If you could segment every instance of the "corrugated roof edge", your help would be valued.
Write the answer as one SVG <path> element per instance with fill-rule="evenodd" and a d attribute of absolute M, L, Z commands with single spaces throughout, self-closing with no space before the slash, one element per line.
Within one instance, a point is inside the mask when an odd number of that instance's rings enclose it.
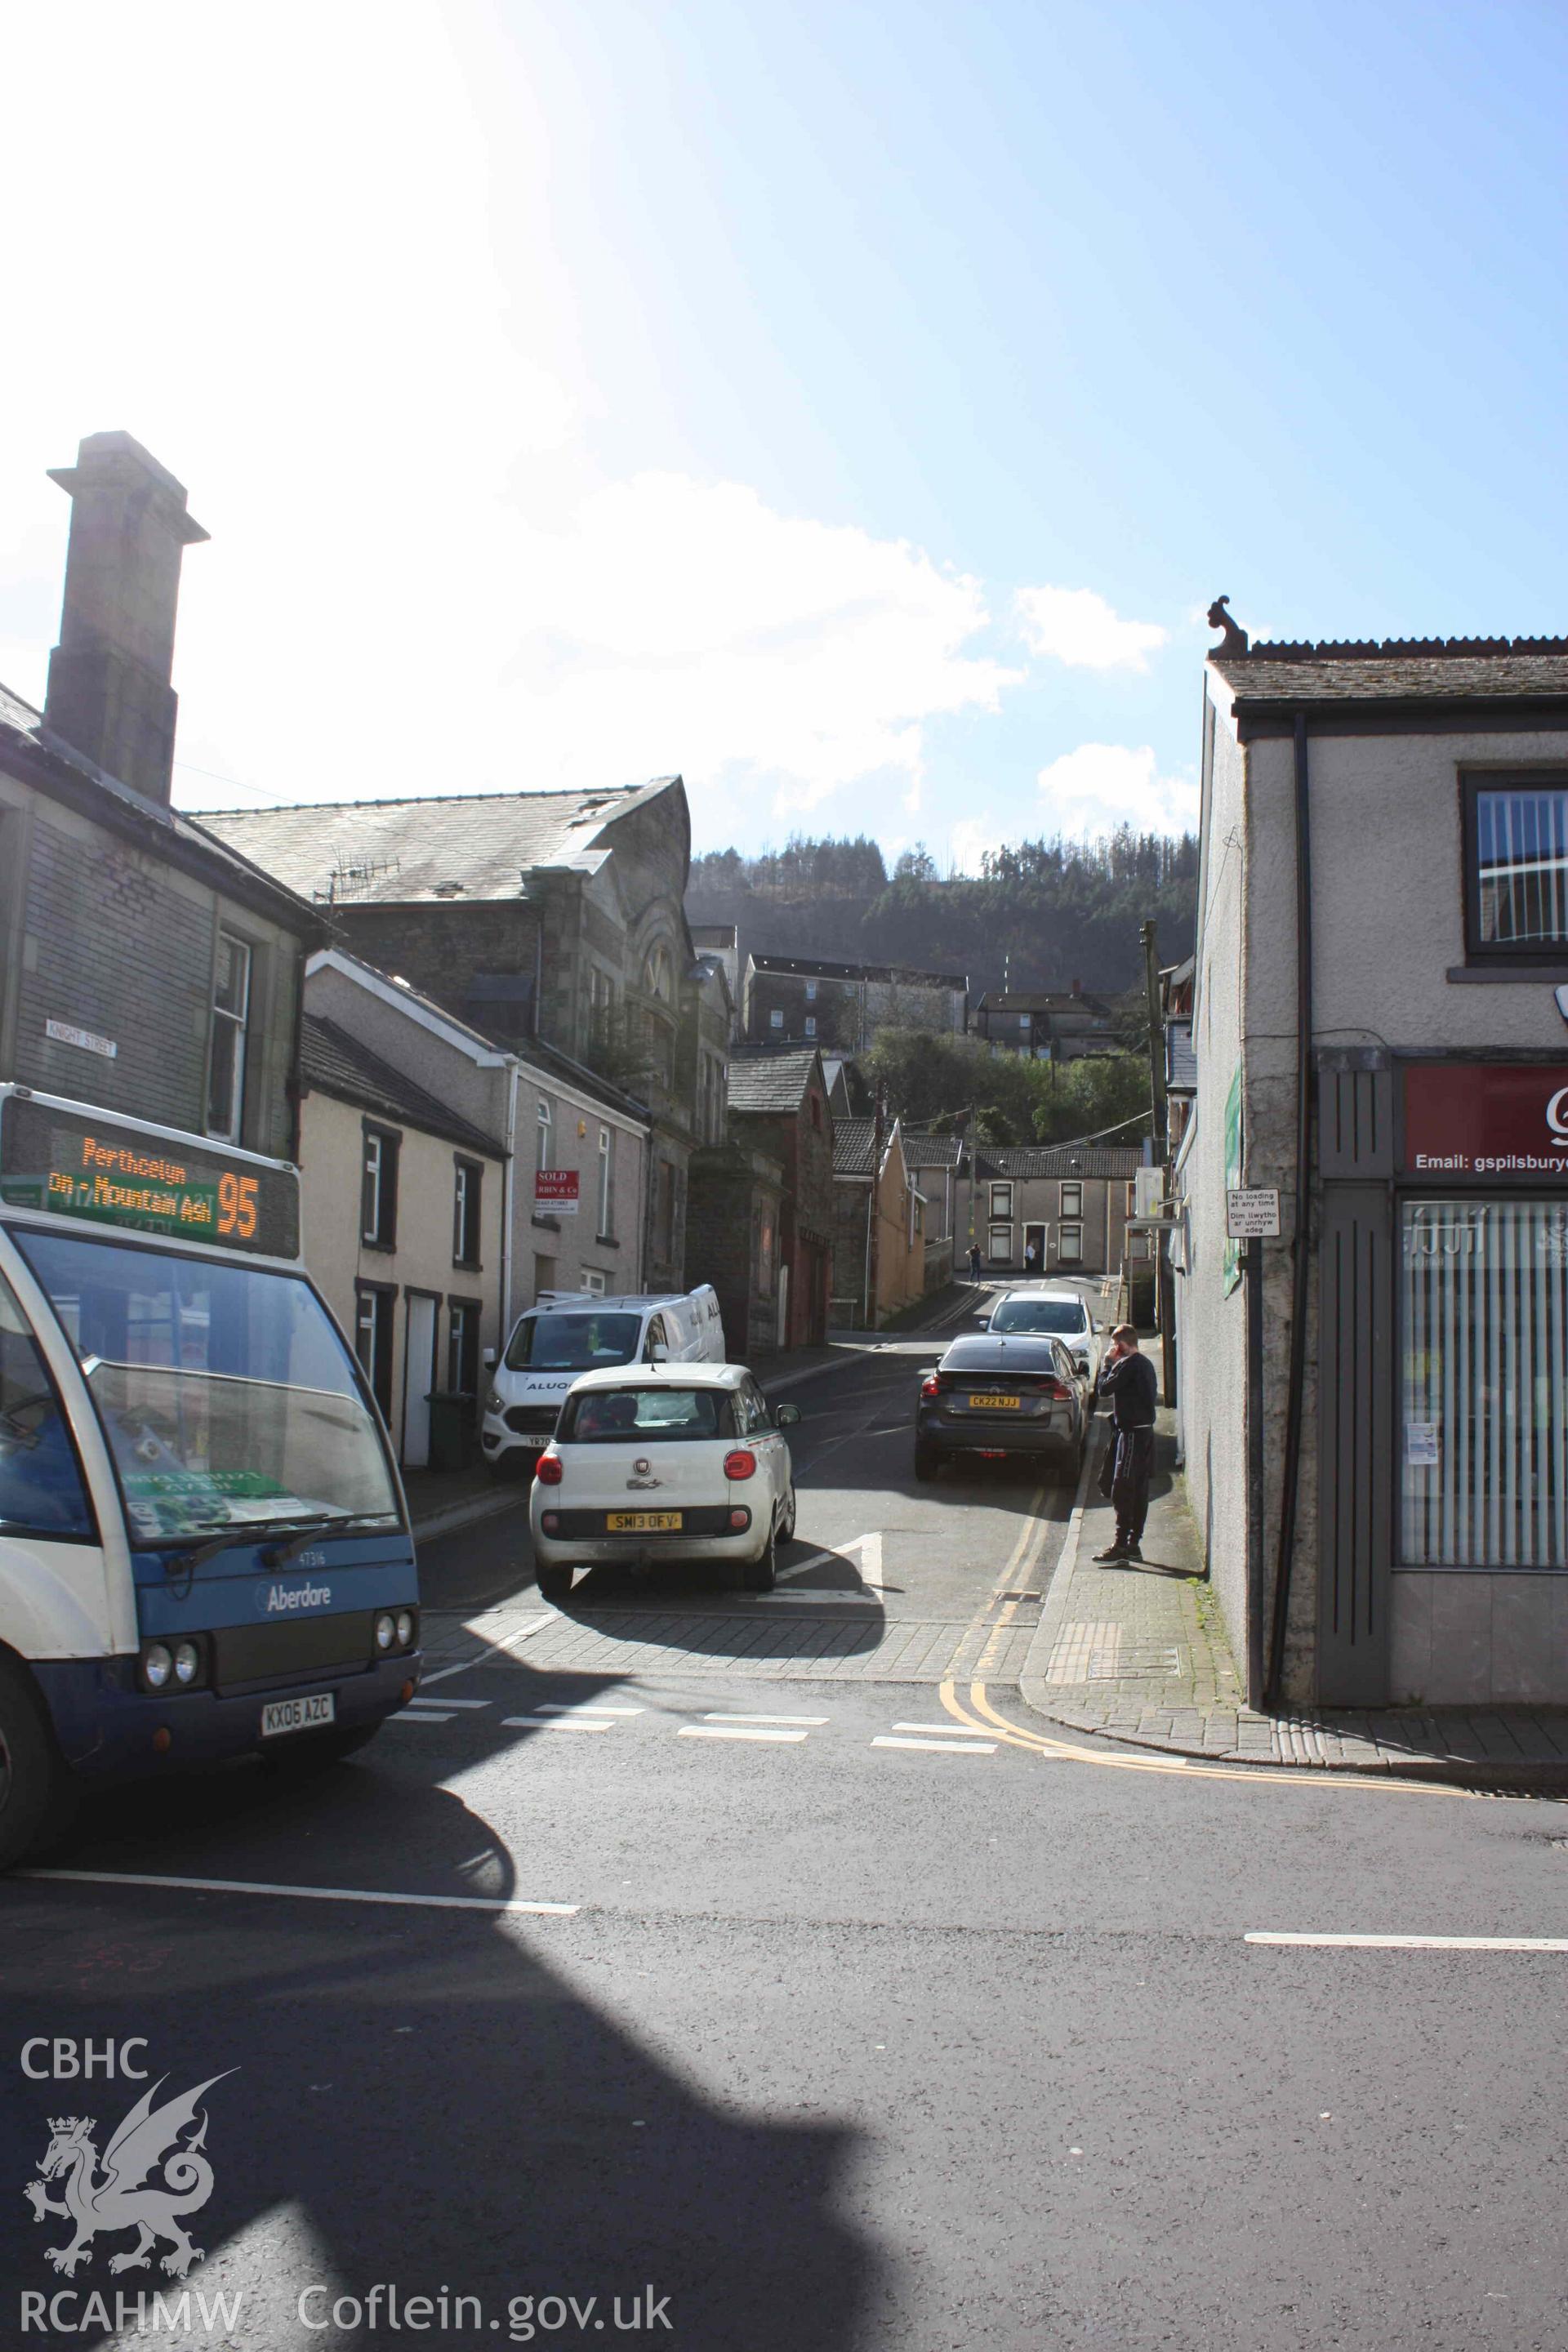
<path fill-rule="evenodd" d="M 1317 661 L 1459 657 L 1515 655 L 1568 655 L 1568 636 L 1521 637 L 1400 639 L 1350 641 L 1261 641 L 1249 644 L 1245 651 L 1228 648 L 1223 644 L 1211 649 L 1210 657 L 1226 666 L 1243 667 L 1254 661 Z"/>

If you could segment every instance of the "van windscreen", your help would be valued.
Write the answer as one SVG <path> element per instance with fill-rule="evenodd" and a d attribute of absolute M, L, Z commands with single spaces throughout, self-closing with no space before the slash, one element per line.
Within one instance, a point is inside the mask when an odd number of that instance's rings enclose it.
<path fill-rule="evenodd" d="M 504 1360 L 510 1370 L 578 1371 L 631 1362 L 637 1353 L 642 1326 L 641 1316 L 626 1312 L 560 1312 L 523 1317 L 514 1332 Z"/>

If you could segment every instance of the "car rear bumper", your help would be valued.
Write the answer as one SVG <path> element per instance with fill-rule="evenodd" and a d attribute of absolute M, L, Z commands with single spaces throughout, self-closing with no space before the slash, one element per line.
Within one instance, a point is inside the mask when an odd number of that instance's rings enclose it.
<path fill-rule="evenodd" d="M 754 1525 L 746 1530 L 723 1536 L 684 1536 L 678 1532 L 666 1535 L 637 1534 L 552 1538 L 534 1529 L 533 1547 L 537 1562 L 544 1567 L 589 1566 L 611 1564 L 647 1566 L 714 1560 L 744 1563 L 757 1559 L 766 1535 Z"/>
<path fill-rule="evenodd" d="M 938 1416 L 921 1416 L 916 1426 L 917 1443 L 941 1453 L 962 1453 L 1058 1455 L 1072 1449 L 1077 1440 L 1072 1423 L 1067 1416 L 1054 1414 L 1046 1419 L 981 1423 L 970 1417 L 959 1422 Z"/>

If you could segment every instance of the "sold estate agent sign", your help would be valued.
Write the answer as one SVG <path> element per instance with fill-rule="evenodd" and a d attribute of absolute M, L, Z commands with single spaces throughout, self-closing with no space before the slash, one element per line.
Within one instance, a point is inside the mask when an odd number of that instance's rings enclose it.
<path fill-rule="evenodd" d="M 1510 1176 L 1568 1181 L 1568 1065 L 1433 1063 L 1405 1065 L 1404 1165 L 1406 1172 L 1424 1177 Z"/>
<path fill-rule="evenodd" d="M 579 1206 L 579 1175 L 576 1171 L 539 1169 L 536 1172 L 534 1213 L 558 1216 L 577 1214 Z"/>

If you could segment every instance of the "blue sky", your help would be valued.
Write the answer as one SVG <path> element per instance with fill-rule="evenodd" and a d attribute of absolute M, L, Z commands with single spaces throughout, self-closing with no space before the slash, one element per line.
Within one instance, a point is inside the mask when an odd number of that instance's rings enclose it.
<path fill-rule="evenodd" d="M 1 455 L 0 677 L 36 696 L 55 631 L 67 507 L 43 476 L 86 431 L 123 425 L 182 476 L 214 542 L 188 557 L 178 664 L 185 805 L 619 781 L 680 767 L 691 786 L 700 846 L 862 828 L 972 865 L 987 841 L 1129 819 L 1170 828 L 1191 812 L 1205 605 L 1222 589 L 1255 635 L 1487 634 L 1563 630 L 1565 16 L 1551 7 L 972 7 L 521 0 L 274 10 L 260 38 L 237 17 L 174 1 L 150 15 L 87 1 L 25 27 L 23 68 L 40 100 L 7 155 L 6 217 L 40 221 L 15 264 L 10 310 L 37 328 Z"/>

